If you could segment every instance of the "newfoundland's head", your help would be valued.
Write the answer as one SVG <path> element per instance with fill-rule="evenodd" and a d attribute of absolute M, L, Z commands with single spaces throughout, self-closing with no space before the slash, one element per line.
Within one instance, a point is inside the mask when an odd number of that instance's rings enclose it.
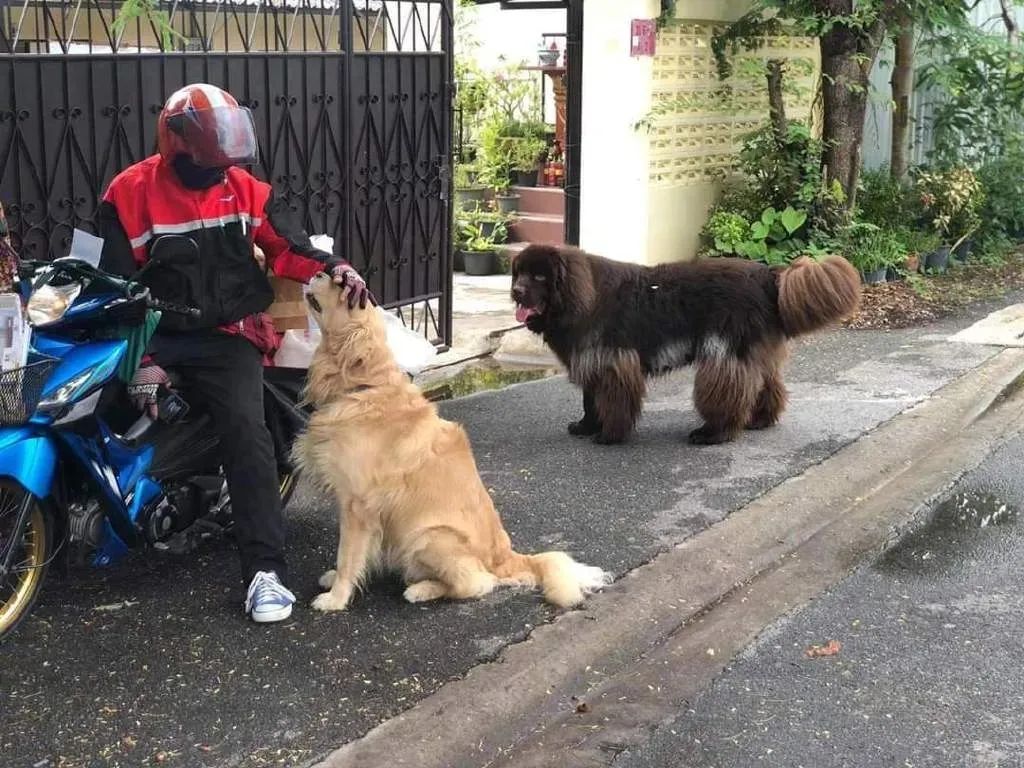
<path fill-rule="evenodd" d="M 516 320 L 535 333 L 542 333 L 556 324 L 568 325 L 587 316 L 592 308 L 595 298 L 594 284 L 587 256 L 576 248 L 536 244 L 527 246 L 514 257 L 512 264 L 512 298 L 516 305 Z"/>

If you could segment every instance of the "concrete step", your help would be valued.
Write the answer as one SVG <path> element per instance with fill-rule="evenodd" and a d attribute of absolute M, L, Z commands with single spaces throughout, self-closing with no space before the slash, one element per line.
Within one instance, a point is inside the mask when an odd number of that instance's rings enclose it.
<path fill-rule="evenodd" d="M 564 218 L 560 216 L 541 214 L 521 214 L 509 224 L 509 234 L 510 240 L 532 243 L 561 244 L 565 243 L 565 229 Z"/>
<path fill-rule="evenodd" d="M 564 216 L 565 208 L 564 189 L 556 187 L 531 187 L 513 186 L 512 191 L 516 194 L 520 195 L 519 210 L 526 214 L 539 214 Z"/>
<path fill-rule="evenodd" d="M 524 326 L 518 326 L 493 335 L 497 343 L 492 355 L 493 361 L 505 365 L 519 365 L 538 366 L 556 369 L 561 369 L 561 364 L 554 354 L 543 341 L 542 337 L 530 331 Z"/>

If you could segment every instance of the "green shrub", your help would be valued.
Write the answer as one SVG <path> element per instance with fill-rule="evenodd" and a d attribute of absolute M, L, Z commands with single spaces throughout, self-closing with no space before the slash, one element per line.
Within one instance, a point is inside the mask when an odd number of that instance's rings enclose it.
<path fill-rule="evenodd" d="M 723 211 L 737 214 L 749 220 L 757 219 L 766 205 L 754 184 L 747 178 L 735 178 L 725 182 L 714 211 Z"/>
<path fill-rule="evenodd" d="M 977 170 L 977 177 L 985 191 L 985 198 L 978 212 L 982 222 L 979 234 L 982 238 L 1005 236 L 1018 240 L 1024 234 L 1024 156 L 1016 154 L 986 163 Z"/>
<path fill-rule="evenodd" d="M 813 138 L 808 128 L 799 122 L 790 122 L 784 140 L 779 141 L 770 127 L 763 128 L 747 136 L 740 151 L 739 167 L 743 176 L 726 183 L 714 211 L 736 214 L 752 222 L 758 221 L 766 210 L 783 211 L 790 209 L 803 213 L 806 218 L 805 229 L 831 233 L 846 221 L 845 196 L 838 182 L 828 186 L 823 184 L 820 165 L 822 149 L 821 142 Z"/>
<path fill-rule="evenodd" d="M 730 214 L 717 214 L 716 228 L 720 228 L 720 234 L 727 236 L 716 240 L 716 249 L 719 244 L 727 247 L 718 250 L 770 265 L 784 265 L 789 263 L 795 255 L 804 250 L 806 243 L 799 236 L 807 221 L 806 213 L 787 206 L 782 212 L 772 208 L 766 208 L 758 219 L 751 223 L 744 237 L 736 241 L 738 226 L 743 218 Z"/>
<path fill-rule="evenodd" d="M 893 234 L 902 245 L 905 253 L 923 255 L 936 250 L 941 244 L 939 235 L 932 231 L 903 226 L 894 230 Z"/>
<path fill-rule="evenodd" d="M 970 260 L 984 266 L 994 267 L 1003 266 L 1015 247 L 1014 241 L 1004 235 L 994 234 L 985 237 L 976 245 L 971 255 Z"/>
<path fill-rule="evenodd" d="M 867 222 L 855 222 L 842 229 L 837 238 L 836 246 L 845 258 L 857 269 L 864 274 L 888 267 L 898 266 L 905 260 L 906 254 L 905 246 L 897 234 Z"/>
<path fill-rule="evenodd" d="M 748 238 L 750 230 L 750 223 L 747 218 L 740 214 L 722 210 L 712 214 L 702 230 L 702 235 L 709 246 L 719 253 L 736 254 L 736 246 Z"/>
<path fill-rule="evenodd" d="M 744 174 L 752 180 L 763 205 L 780 210 L 788 206 L 805 208 L 811 205 L 821 188 L 821 167 L 822 145 L 820 141 L 812 137 L 809 128 L 801 123 L 791 121 L 782 140 L 778 141 L 771 126 L 767 126 L 747 136 L 739 153 L 740 167 Z"/>
<path fill-rule="evenodd" d="M 887 167 L 878 170 L 864 171 L 861 176 L 856 199 L 857 210 L 856 215 L 857 219 L 885 229 L 895 229 L 907 225 L 908 217 L 912 217 L 910 200 L 913 191 L 901 182 L 892 178 Z"/>
<path fill-rule="evenodd" d="M 975 174 L 964 165 L 946 169 L 920 173 L 915 183 L 923 208 L 936 232 L 943 238 L 944 243 L 955 245 L 960 240 L 973 234 L 981 224 L 980 211 L 985 201 L 985 190 Z"/>

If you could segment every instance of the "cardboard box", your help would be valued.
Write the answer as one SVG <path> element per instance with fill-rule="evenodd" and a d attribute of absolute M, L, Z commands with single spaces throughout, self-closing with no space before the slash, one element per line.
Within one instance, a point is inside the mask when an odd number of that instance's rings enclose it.
<path fill-rule="evenodd" d="M 307 304 L 304 298 L 304 286 L 299 283 L 289 280 L 271 276 L 269 280 L 274 290 L 275 299 L 268 311 L 274 322 L 275 328 L 279 333 L 289 330 L 306 330 L 309 326 L 309 312 Z"/>
<path fill-rule="evenodd" d="M 274 292 L 275 300 L 267 311 L 273 320 L 276 331 L 280 333 L 290 330 L 307 330 L 310 324 L 308 307 L 304 298 L 304 286 L 293 281 L 267 275 Z M 263 269 L 267 268 L 265 257 L 259 246 L 254 246 L 254 257 Z"/>

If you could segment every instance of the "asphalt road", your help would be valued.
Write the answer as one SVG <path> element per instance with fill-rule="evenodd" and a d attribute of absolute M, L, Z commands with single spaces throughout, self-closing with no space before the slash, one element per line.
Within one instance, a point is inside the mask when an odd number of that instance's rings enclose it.
<path fill-rule="evenodd" d="M 653 735 L 649 743 L 615 760 L 614 768 L 740 768 L 753 765 L 816 768 L 876 767 L 1017 768 L 1024 765 L 1024 574 L 1024 474 L 1024 438 L 1017 437 L 969 475 L 922 522 L 882 556 L 805 609 L 771 627 L 708 689 Z M 807 647 L 840 641 L 837 656 L 807 659 Z"/>
<path fill-rule="evenodd" d="M 402 602 L 400 584 L 378 581 L 343 615 L 318 616 L 305 606 L 316 593 L 316 577 L 333 558 L 337 534 L 333 508 L 327 500 L 300 490 L 289 511 L 293 588 L 304 602 L 285 626 L 257 627 L 243 619 L 236 561 L 228 542 L 214 542 L 197 555 L 180 559 L 135 557 L 108 571 L 75 570 L 69 579 L 50 581 L 34 615 L 0 652 L 0 752 L 3 766 L 136 766 L 142 764 L 209 766 L 302 765 L 357 737 L 530 632 L 553 615 L 535 594 L 502 592 L 475 603 L 410 606 Z M 896 332 L 838 332 L 798 345 L 790 368 L 791 408 L 780 428 L 746 435 L 734 445 L 697 448 L 684 442 L 697 420 L 689 401 L 690 375 L 678 375 L 657 383 L 634 442 L 609 449 L 568 437 L 563 426 L 577 415 L 578 395 L 560 378 L 446 403 L 443 412 L 467 426 L 485 482 L 491 487 L 515 544 L 524 551 L 564 547 L 583 560 L 623 574 L 729 513 L 782 480 L 805 469 L 986 359 L 995 350 L 941 343 L 954 324 Z"/>

